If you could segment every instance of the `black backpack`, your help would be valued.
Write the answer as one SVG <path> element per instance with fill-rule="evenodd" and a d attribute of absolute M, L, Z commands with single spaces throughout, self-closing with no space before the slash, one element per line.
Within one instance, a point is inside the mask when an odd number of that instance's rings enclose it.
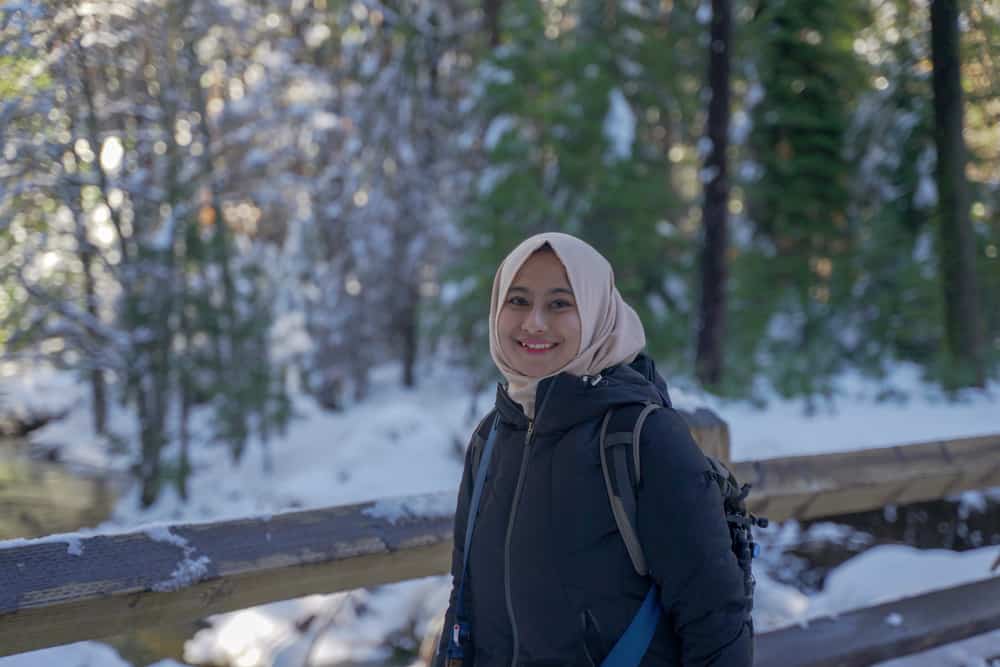
<path fill-rule="evenodd" d="M 644 421 L 654 411 L 664 407 L 657 403 L 646 403 L 629 430 L 616 430 L 608 433 L 615 412 L 614 407 L 606 413 L 600 430 L 600 456 L 607 492 L 617 526 L 622 536 L 634 568 L 641 577 L 649 574 L 644 553 L 638 539 L 636 529 L 636 492 L 641 479 L 640 438 Z M 745 501 L 751 488 L 749 484 L 741 484 L 726 465 L 713 457 L 705 455 L 708 466 L 706 476 L 719 487 L 731 540 L 731 547 L 744 574 L 744 587 L 747 615 L 752 610 L 755 581 L 752 572 L 752 559 L 757 553 L 757 544 L 753 541 L 752 526 L 765 527 L 769 524 L 767 518 L 759 518 L 748 512 Z"/>

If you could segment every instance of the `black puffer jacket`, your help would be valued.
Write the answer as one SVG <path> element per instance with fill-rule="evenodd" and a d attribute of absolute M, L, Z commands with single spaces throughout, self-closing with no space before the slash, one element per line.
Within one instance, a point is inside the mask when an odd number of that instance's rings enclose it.
<path fill-rule="evenodd" d="M 500 415 L 497 438 L 471 544 L 465 606 L 472 625 L 472 658 L 466 652 L 465 667 L 599 665 L 629 624 L 650 588 L 650 580 L 636 575 L 613 517 L 602 476 L 598 447 L 601 419 L 609 408 L 653 400 L 667 402 L 666 387 L 648 359 L 641 355 L 632 365 L 610 368 L 596 384 L 565 373 L 542 381 L 537 389 L 536 418 L 532 424 L 500 386 L 495 403 Z M 743 597 L 743 576 L 731 549 L 718 488 L 705 477 L 706 463 L 681 416 L 670 408 L 653 412 L 643 427 L 641 450 L 643 475 L 637 498 L 638 533 L 653 578 L 660 587 L 664 613 L 642 665 L 708 665 L 748 667 L 752 664 L 752 630 Z M 467 518 L 479 455 L 493 418 L 489 416 L 475 434 L 467 455 L 456 514 L 452 573 L 456 584 L 462 565 Z M 456 592 L 454 588 L 435 665 L 443 665 L 448 635 L 454 621 Z"/>

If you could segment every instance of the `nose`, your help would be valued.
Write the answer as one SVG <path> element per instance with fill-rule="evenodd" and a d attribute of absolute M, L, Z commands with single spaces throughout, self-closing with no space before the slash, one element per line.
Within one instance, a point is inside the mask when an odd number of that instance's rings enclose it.
<path fill-rule="evenodd" d="M 539 333 L 544 332 L 547 328 L 547 323 L 543 307 L 534 306 L 527 314 L 522 322 L 521 328 L 528 333 Z"/>

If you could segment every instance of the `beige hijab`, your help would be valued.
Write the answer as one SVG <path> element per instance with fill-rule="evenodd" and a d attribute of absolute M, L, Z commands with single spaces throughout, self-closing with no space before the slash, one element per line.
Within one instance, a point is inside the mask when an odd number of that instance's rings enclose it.
<path fill-rule="evenodd" d="M 615 285 L 613 270 L 609 262 L 590 245 L 579 239 L 563 233 L 544 233 L 530 237 L 517 246 L 501 263 L 495 275 L 491 297 L 489 328 L 491 357 L 508 382 L 508 394 L 523 407 L 528 418 L 534 418 L 534 402 L 537 384 L 542 378 L 522 375 L 505 356 L 500 344 L 497 325 L 500 308 L 506 299 L 506 294 L 522 265 L 536 251 L 548 244 L 563 264 L 574 294 L 581 322 L 581 337 L 580 348 L 575 358 L 552 375 L 564 372 L 579 376 L 596 374 L 607 367 L 633 361 L 645 344 L 644 330 L 638 315 L 623 299 Z"/>

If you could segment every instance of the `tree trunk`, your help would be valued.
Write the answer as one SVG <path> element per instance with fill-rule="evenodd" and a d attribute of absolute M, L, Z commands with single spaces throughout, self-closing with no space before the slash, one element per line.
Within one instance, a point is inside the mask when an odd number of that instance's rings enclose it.
<path fill-rule="evenodd" d="M 956 374 L 947 380 L 957 386 L 984 385 L 982 354 L 983 339 L 978 304 L 978 293 L 975 274 L 975 244 L 970 217 L 965 173 L 966 153 L 962 130 L 964 105 L 962 98 L 959 43 L 959 9 L 957 0 L 931 0 L 931 46 L 933 65 L 933 83 L 938 204 L 939 258 L 944 300 L 945 333 L 948 353 Z"/>
<path fill-rule="evenodd" d="M 484 21 L 489 37 L 489 45 L 494 48 L 500 45 L 500 13 L 502 4 L 502 0 L 484 0 L 483 6 L 484 14 Z"/>
<path fill-rule="evenodd" d="M 159 411 L 153 404 L 155 392 L 147 390 L 145 384 L 147 379 L 140 376 L 136 385 L 140 434 L 141 456 L 139 464 L 139 476 L 141 485 L 140 502 L 141 508 L 148 508 L 155 502 L 159 494 L 161 479 L 161 454 L 164 442 L 162 423 L 158 418 Z"/>
<path fill-rule="evenodd" d="M 407 291 L 407 302 L 402 310 L 400 323 L 402 344 L 403 380 L 404 387 L 411 388 L 416 387 L 416 365 L 418 357 L 419 331 L 418 302 L 420 297 L 416 285 L 411 285 Z"/>
<path fill-rule="evenodd" d="M 179 359 L 179 367 L 176 371 L 179 406 L 178 419 L 178 432 L 180 451 L 177 478 L 177 490 L 181 500 L 187 502 L 189 495 L 189 477 L 191 472 L 190 457 L 190 421 L 194 384 L 194 380 L 190 365 L 191 360 L 185 356 Z M 182 270 L 174 279 L 178 281 L 177 308 L 180 329 L 178 337 L 186 351 L 191 349 L 192 327 L 188 313 L 186 286 L 187 277 Z M 179 252 L 182 254 L 182 265 L 187 253 L 186 243 Z"/>
<path fill-rule="evenodd" d="M 108 410 L 106 384 L 102 368 L 96 367 L 89 372 L 91 385 L 93 429 L 96 434 L 103 435 L 107 434 L 107 420 Z M 84 238 L 85 249 L 81 254 L 83 269 L 84 287 L 87 313 L 96 320 L 100 319 L 98 310 L 96 293 L 92 271 L 93 252 Z"/>
<path fill-rule="evenodd" d="M 730 86 L 731 9 L 729 0 L 712 0 L 712 17 L 710 29 L 708 81 L 711 93 L 707 121 L 707 137 L 712 144 L 705 162 L 705 173 L 710 176 L 705 186 L 703 212 L 703 243 L 700 259 L 701 270 L 700 313 L 697 341 L 696 371 L 699 379 L 706 386 L 718 385 L 722 381 L 724 367 L 723 348 L 725 329 L 727 267 L 726 263 L 728 187 L 726 152 L 728 145 Z"/>
<path fill-rule="evenodd" d="M 79 190 L 73 194 L 74 201 L 71 206 L 76 223 L 77 246 L 82 269 L 83 284 L 85 307 L 88 315 L 96 321 L 100 321 L 93 270 L 95 251 L 88 238 L 81 204 Z M 89 371 L 89 380 L 91 387 L 91 401 L 93 428 L 96 434 L 103 435 L 107 434 L 107 421 L 108 409 L 106 384 L 102 368 L 95 366 Z"/>

